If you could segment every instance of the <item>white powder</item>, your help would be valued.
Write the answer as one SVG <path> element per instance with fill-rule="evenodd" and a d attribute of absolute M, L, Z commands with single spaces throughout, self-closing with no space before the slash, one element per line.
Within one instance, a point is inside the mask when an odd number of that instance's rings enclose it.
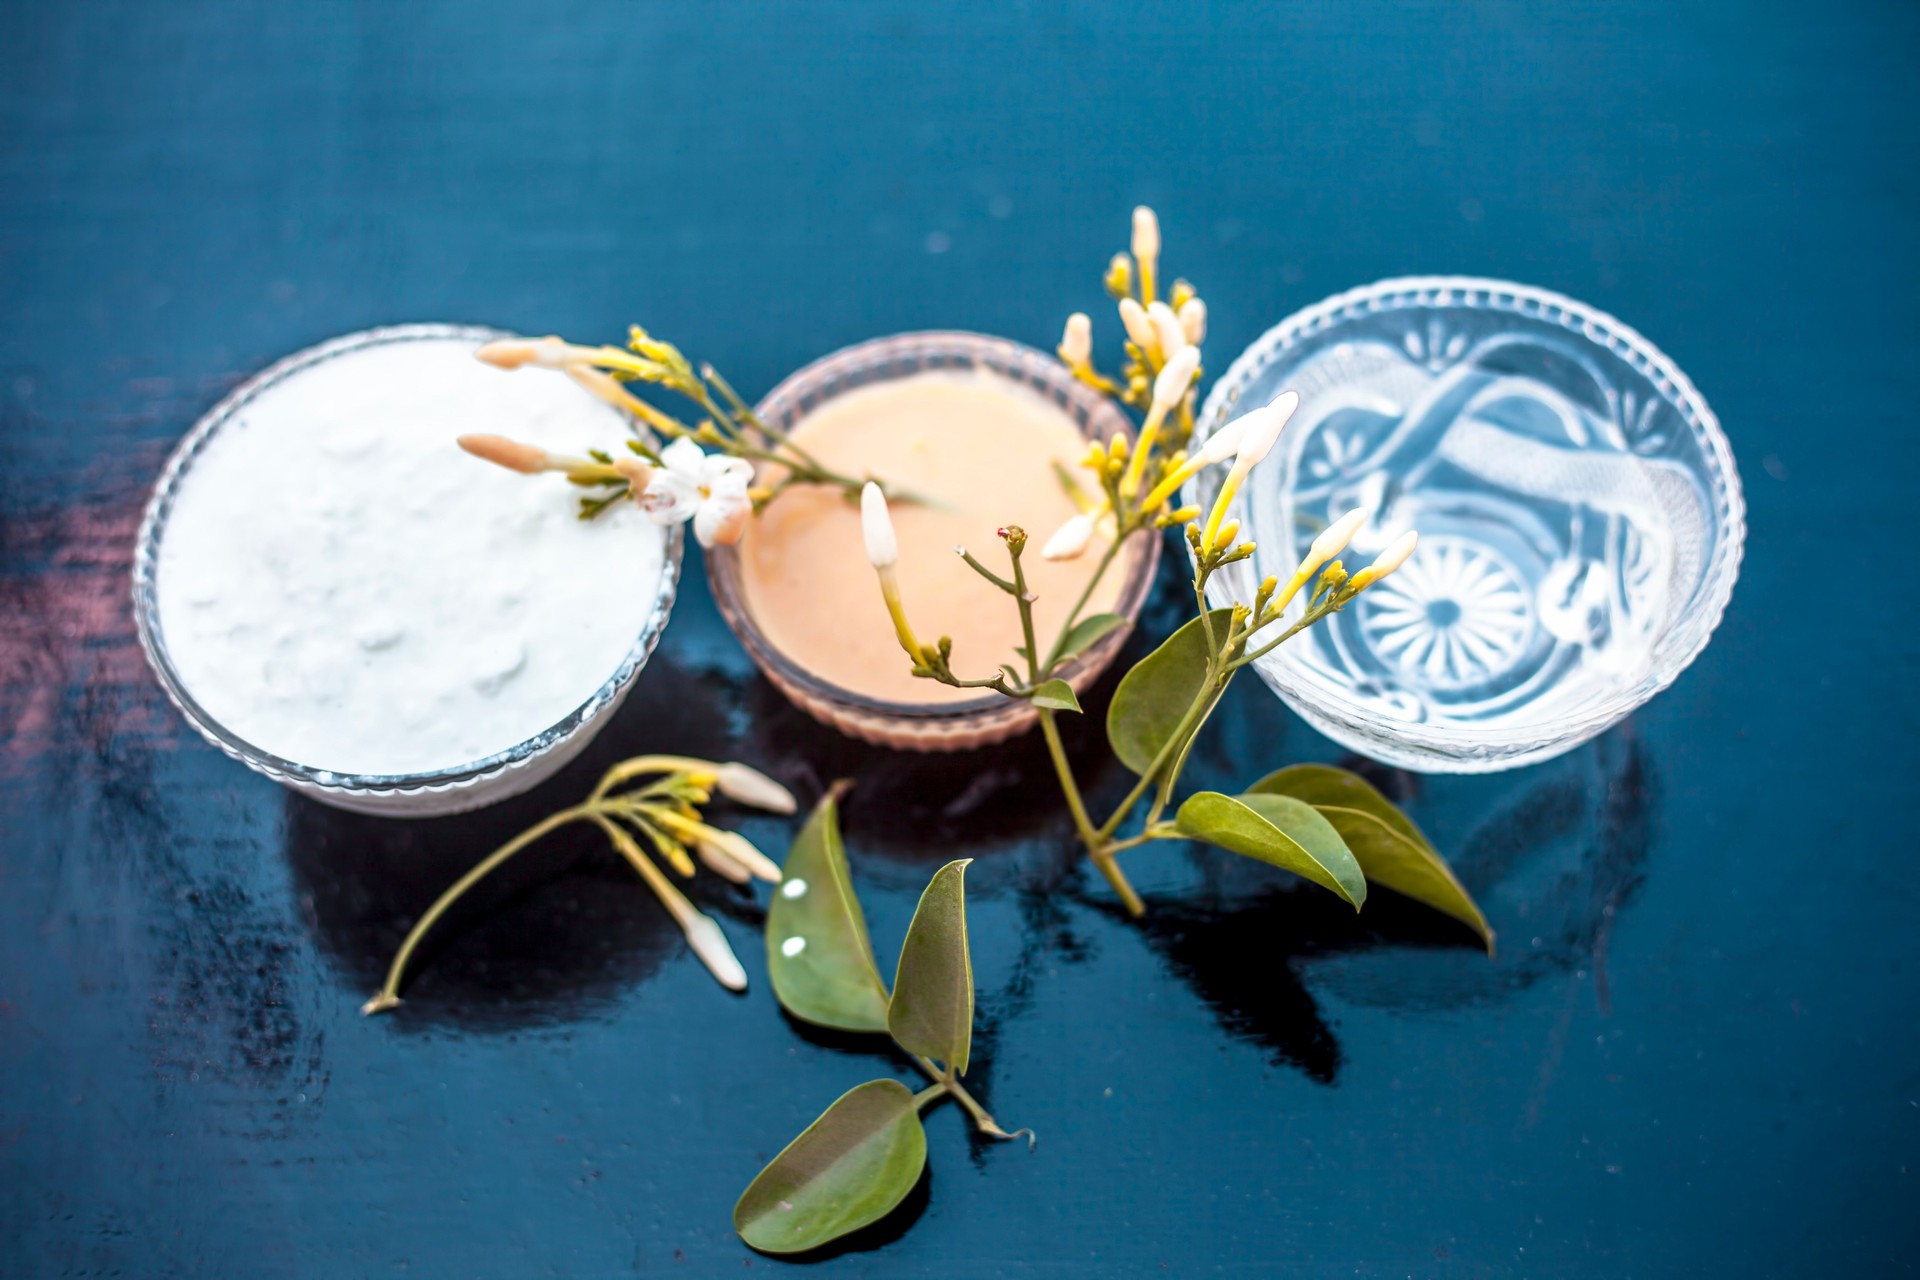
<path fill-rule="evenodd" d="M 346 774 L 410 774 L 454 767 L 501 752 L 548 729 L 589 698 L 622 663 L 652 609 L 663 564 L 665 533 L 625 502 L 590 523 L 576 519 L 578 490 L 558 475 L 519 476 L 464 454 L 453 443 L 460 433 L 499 433 L 565 453 L 624 449 L 625 419 L 565 378 L 546 371 L 503 372 L 476 361 L 469 340 L 423 340 L 367 347 L 304 370 L 264 392 L 217 432 L 186 474 L 159 547 L 156 588 L 162 632 L 185 688 L 227 730 L 282 759 Z"/>

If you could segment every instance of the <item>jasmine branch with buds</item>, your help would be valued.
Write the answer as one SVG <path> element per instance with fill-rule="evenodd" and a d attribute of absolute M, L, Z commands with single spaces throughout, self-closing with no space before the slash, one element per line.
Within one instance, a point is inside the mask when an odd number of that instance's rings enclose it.
<path fill-rule="evenodd" d="M 1202 791 L 1174 807 L 1177 785 L 1195 739 L 1237 672 L 1347 605 L 1402 565 L 1415 550 L 1418 534 L 1408 530 L 1367 567 L 1350 575 L 1337 558 L 1367 519 L 1364 511 L 1351 511 L 1320 534 L 1285 582 L 1268 576 L 1251 602 L 1213 607 L 1207 589 L 1220 570 L 1255 553 L 1230 511 L 1248 476 L 1268 455 L 1300 401 L 1292 390 L 1231 422 L 1189 454 L 1206 306 L 1183 280 L 1167 302 L 1155 297 L 1160 242 L 1157 218 L 1143 206 L 1134 212 L 1132 255 L 1116 254 L 1105 278 L 1128 336 L 1119 379 L 1104 376 L 1092 363 L 1089 317 L 1069 317 L 1058 353 L 1081 381 L 1145 412 L 1138 436 L 1091 443 L 1083 464 L 1098 481 L 1099 495 L 1047 539 L 1040 554 L 1049 559 L 1078 558 L 1099 530 L 1112 534 L 1091 578 L 1048 645 L 1040 647 L 1022 559 L 1030 538 L 1018 526 L 999 529 L 1010 566 L 1004 577 L 961 548 L 966 564 L 1013 600 L 1026 644 L 994 676 L 966 679 L 954 673 L 951 641 L 920 642 L 903 605 L 885 496 L 870 484 L 861 497 L 867 547 L 900 642 L 916 676 L 963 688 L 987 688 L 1033 706 L 1080 844 L 1131 915 L 1143 915 L 1146 906 L 1118 864 L 1119 855 L 1156 839 L 1197 839 L 1295 871 L 1360 907 L 1370 875 L 1462 919 L 1491 941 L 1483 919 L 1417 829 L 1364 783 L 1335 769 L 1304 776 L 1284 769 L 1235 797 Z M 1108 715 L 1108 739 L 1117 757 L 1139 776 L 1105 820 L 1095 821 L 1063 745 L 1058 716 L 1082 710 L 1060 667 L 1125 620 L 1113 615 L 1083 616 L 1091 595 L 1129 538 L 1181 525 L 1191 552 L 1195 617 L 1121 679 Z M 1210 510 L 1171 506 L 1178 489 L 1203 469 L 1231 464 Z M 1398 834 L 1385 841 L 1358 818 Z M 1134 814 L 1141 816 L 1130 835 L 1120 831 Z"/>
<path fill-rule="evenodd" d="M 470 454 L 523 474 L 559 472 L 575 485 L 595 492 L 580 499 L 580 519 L 593 519 L 619 501 L 630 497 L 659 525 L 690 521 L 702 547 L 738 542 L 750 517 L 791 486 L 808 483 L 838 488 L 851 501 L 866 483 L 886 484 L 870 475 L 852 476 L 830 469 L 784 432 L 761 419 L 710 364 L 696 370 L 677 347 L 633 325 L 627 347 L 576 345 L 557 337 L 497 340 L 479 348 L 478 359 L 507 371 L 533 366 L 563 372 L 591 393 L 627 413 L 667 443 L 656 449 L 651 439 L 630 439 L 626 458 L 591 450 L 586 457 L 559 455 L 497 435 L 462 435 L 457 443 Z M 632 383 L 656 385 L 684 397 L 700 411 L 699 421 L 689 424 L 628 390 Z M 768 484 L 755 484 L 755 463 L 773 463 Z M 888 489 L 895 500 L 919 500 L 903 490 Z"/>
<path fill-rule="evenodd" d="M 745 990 L 747 977 L 719 926 L 686 898 L 635 839 L 636 833 L 684 879 L 695 875 L 694 858 L 734 884 L 756 879 L 779 882 L 781 870 L 741 834 L 708 824 L 701 811 L 715 791 L 735 802 L 786 815 L 796 811 L 795 799 L 777 782 L 744 764 L 711 762 L 686 757 L 651 755 L 629 759 L 610 768 L 584 802 L 548 816 L 495 850 L 446 890 L 417 921 L 397 951 L 381 990 L 362 1007 L 363 1014 L 381 1013 L 400 1004 L 399 990 L 414 951 L 446 911 L 468 891 L 520 851 L 571 822 L 582 821 L 595 825 L 656 895 L 685 934 L 690 948 L 722 985 L 733 991 Z"/>

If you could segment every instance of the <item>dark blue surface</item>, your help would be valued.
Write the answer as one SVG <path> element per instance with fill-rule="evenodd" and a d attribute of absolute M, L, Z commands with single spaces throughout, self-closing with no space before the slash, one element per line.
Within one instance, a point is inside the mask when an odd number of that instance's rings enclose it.
<path fill-rule="evenodd" d="M 952 1107 L 930 1117 L 931 1174 L 902 1221 L 823 1264 L 833 1274 L 1289 1273 L 1318 1276 L 1882 1276 L 1915 1270 L 1920 1138 L 1913 530 L 1920 325 L 1920 10 L 1908 3 L 1230 4 L 1138 10 L 1084 6 L 170 3 L 7 4 L 0 81 L 0 1275 L 718 1274 L 773 1267 L 733 1238 L 727 1211 L 758 1165 L 844 1088 L 895 1065 L 808 1037 L 780 1016 L 765 983 L 728 998 L 687 957 L 646 892 L 588 840 L 556 840 L 446 936 L 395 1017 L 357 1016 L 400 932 L 446 881 L 507 829 L 583 790 L 598 763 L 646 747 L 748 757 L 813 793 L 833 775 L 856 775 L 848 837 L 885 966 L 931 869 L 968 853 L 983 1027 L 977 1072 L 1000 1119 L 1039 1130 L 1039 1148 L 971 1146 Z M 914 326 L 970 327 L 1049 346 L 1066 311 L 1099 303 L 1097 276 L 1137 200 L 1160 208 L 1172 265 L 1211 302 L 1216 365 L 1290 310 L 1349 285 L 1408 271 L 1506 276 L 1569 292 L 1638 326 L 1686 368 L 1728 426 L 1752 506 L 1747 565 L 1723 628 L 1689 674 L 1625 726 L 1561 762 L 1486 779 L 1385 776 L 1486 903 L 1503 947 L 1491 963 L 1444 921 L 1381 901 L 1361 918 L 1254 868 L 1167 845 L 1130 856 L 1155 913 L 1136 928 L 1079 866 L 1033 743 L 982 758 L 917 761 L 860 748 L 811 725 L 752 674 L 693 573 L 661 656 L 591 757 L 528 799 L 476 817 L 407 826 L 348 817 L 293 799 L 192 739 L 166 708 L 134 649 L 125 595 L 136 511 L 169 444 L 239 376 L 312 341 L 384 321 L 457 320 L 599 338 L 642 320 L 756 392 L 837 345 Z M 1202 744 L 1196 784 L 1337 752 L 1246 681 Z M 761 972 L 754 906 L 719 895 L 742 959 Z M 785 823 L 748 827 L 777 850 Z"/>

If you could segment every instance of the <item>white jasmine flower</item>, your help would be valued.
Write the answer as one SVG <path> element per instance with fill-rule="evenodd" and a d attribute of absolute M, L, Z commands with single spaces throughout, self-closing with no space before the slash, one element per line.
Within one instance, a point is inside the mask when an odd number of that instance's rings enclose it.
<path fill-rule="evenodd" d="M 1119 315 L 1131 341 L 1143 351 L 1154 351 L 1158 340 L 1156 330 L 1145 309 L 1132 297 L 1121 298 L 1118 304 Z"/>
<path fill-rule="evenodd" d="M 1084 552 L 1090 541 L 1095 530 L 1097 515 L 1090 512 L 1076 515 L 1060 526 L 1043 547 L 1041 554 L 1044 559 L 1052 561 L 1068 560 L 1076 558 Z"/>
<path fill-rule="evenodd" d="M 779 868 L 740 833 L 702 826 L 695 841 L 696 852 L 710 869 L 735 883 L 746 883 L 756 876 L 771 883 L 777 883 L 781 878 Z"/>
<path fill-rule="evenodd" d="M 1298 407 L 1300 397 L 1293 391 L 1284 391 L 1267 405 L 1246 416 L 1249 420 L 1236 452 L 1236 470 L 1250 470 L 1261 462 L 1277 440 L 1279 434 Z"/>
<path fill-rule="evenodd" d="M 1246 415 L 1232 466 L 1223 483 L 1202 535 L 1202 548 L 1211 552 L 1218 544 L 1219 532 L 1229 506 L 1248 474 L 1268 453 L 1299 404 L 1299 394 L 1286 390 L 1265 406 Z"/>
<path fill-rule="evenodd" d="M 575 465 L 584 465 L 588 460 L 558 457 L 536 446 L 494 434 L 469 434 L 458 437 L 456 442 L 461 449 L 476 457 L 522 474 L 535 474 L 552 470 L 566 470 Z"/>
<path fill-rule="evenodd" d="M 1417 531 L 1409 531 L 1387 547 L 1372 564 L 1353 576 L 1349 589 L 1358 592 L 1386 577 L 1400 567 L 1411 555 L 1417 546 L 1418 536 Z"/>
<path fill-rule="evenodd" d="M 1343 550 L 1366 521 L 1367 513 L 1365 509 L 1357 508 L 1350 511 L 1325 529 L 1314 541 L 1296 571 L 1296 577 L 1306 580 Z"/>
<path fill-rule="evenodd" d="M 1167 303 L 1156 300 L 1148 305 L 1146 309 L 1148 320 L 1152 325 L 1159 348 L 1163 355 L 1170 358 L 1188 345 L 1185 331 L 1177 315 Z"/>
<path fill-rule="evenodd" d="M 694 910 L 682 898 L 681 903 L 685 911 L 674 911 L 690 947 L 721 985 L 732 991 L 744 991 L 747 986 L 747 976 L 720 927 L 709 917 Z"/>
<path fill-rule="evenodd" d="M 1198 346 L 1204 341 L 1207 327 L 1207 306 L 1198 296 L 1187 300 L 1179 309 L 1177 314 L 1188 343 Z"/>
<path fill-rule="evenodd" d="M 539 367 L 556 369 L 586 359 L 589 353 L 553 335 L 536 339 L 500 339 L 485 344 L 476 351 L 477 358 L 502 369 L 513 370 L 530 364 Z"/>
<path fill-rule="evenodd" d="M 748 489 L 754 470 L 746 460 L 719 454 L 708 454 L 684 436 L 667 445 L 660 455 L 664 466 L 655 471 L 637 501 L 656 524 L 667 525 L 691 520 L 696 538 L 703 548 L 738 542 L 753 511 Z"/>
<path fill-rule="evenodd" d="M 868 560 L 876 570 L 890 570 L 898 562 L 897 542 L 884 493 L 878 484 L 870 481 L 863 486 L 861 496 L 862 528 Z"/>
<path fill-rule="evenodd" d="M 1063 362 L 1075 369 L 1086 367 L 1090 363 L 1092 346 L 1090 317 L 1083 313 L 1075 313 L 1067 319 L 1058 352 Z"/>
<path fill-rule="evenodd" d="M 1155 379 L 1152 405 L 1153 410 L 1163 415 L 1174 410 L 1187 393 L 1198 370 L 1200 355 L 1198 348 L 1191 346 L 1182 346 L 1172 356 Z"/>
<path fill-rule="evenodd" d="M 797 808 L 795 798 L 786 788 L 760 771 L 739 762 L 721 764 L 715 771 L 715 788 L 723 795 L 737 802 L 779 814 L 793 814 Z"/>
<path fill-rule="evenodd" d="M 1142 205 L 1135 208 L 1132 215 L 1132 231 L 1131 248 L 1135 259 L 1147 262 L 1157 259 L 1161 249 L 1160 227 L 1154 210 L 1147 206 Z"/>

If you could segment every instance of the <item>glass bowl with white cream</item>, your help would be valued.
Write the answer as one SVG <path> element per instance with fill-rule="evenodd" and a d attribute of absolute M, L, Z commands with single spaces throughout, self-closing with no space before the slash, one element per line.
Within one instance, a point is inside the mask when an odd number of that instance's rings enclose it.
<path fill-rule="evenodd" d="M 1729 443 L 1705 400 L 1668 356 L 1622 322 L 1560 294 L 1503 281 L 1452 277 L 1393 279 L 1333 297 L 1284 320 L 1241 355 L 1211 389 L 1195 433 L 1202 437 L 1287 388 L 1302 398 L 1278 445 L 1235 502 L 1257 553 L 1213 580 L 1217 603 L 1249 598 L 1263 575 L 1286 579 L 1318 531 L 1356 507 L 1369 517 L 1346 555 L 1355 570 L 1408 529 L 1419 531 L 1418 549 L 1402 567 L 1339 613 L 1256 663 L 1257 672 L 1297 713 L 1337 742 L 1383 761 L 1425 771 L 1486 772 L 1546 759 L 1604 731 L 1672 682 L 1704 648 L 1730 599 L 1746 530 L 1741 488 Z M 1204 475 L 1190 484 L 1184 500 L 1210 504 L 1220 478 Z"/>
<path fill-rule="evenodd" d="M 193 426 L 166 464 L 144 516 L 134 560 L 134 611 L 141 643 L 167 695 L 208 742 L 254 770 L 332 806 L 390 816 L 427 816 L 471 810 L 529 789 L 577 755 L 621 703 L 658 642 L 674 603 L 682 552 L 682 530 L 657 527 L 626 502 L 591 522 L 577 519 L 577 492 L 561 475 L 519 476 L 464 454 L 454 443 L 460 434 L 504 434 L 554 451 L 623 450 L 634 429 L 626 416 L 566 379 L 514 378 L 473 358 L 479 345 L 509 335 L 486 328 L 422 323 L 349 334 L 286 358 L 243 384 Z"/>
<path fill-rule="evenodd" d="M 1058 359 L 1007 339 L 958 331 L 931 331 L 882 337 L 837 351 L 791 374 L 756 406 L 760 419 L 842 473 L 875 476 L 922 498 L 891 503 L 900 556 L 897 572 L 907 613 L 923 638 L 952 637 L 954 670 L 964 678 L 992 675 L 1022 641 L 1017 609 L 955 554 L 961 545 L 998 573 L 1008 569 L 998 527 L 1020 525 L 1033 540 L 1023 558 L 1041 643 L 1050 639 L 1083 591 L 1088 593 L 1080 618 L 1106 612 L 1136 620 L 1158 564 L 1160 539 L 1137 532 L 1098 583 L 1091 583 L 1103 535 L 1077 560 L 1047 561 L 1038 552 L 1051 532 L 1079 511 L 1060 477 L 1080 477 L 1088 441 L 1134 436 L 1132 421 L 1114 402 L 1080 383 Z M 1026 702 L 912 676 L 865 553 L 858 507 L 821 486 L 796 486 L 780 494 L 750 525 L 741 543 L 706 553 L 711 590 L 724 617 L 770 683 L 820 722 L 871 743 L 915 751 L 959 751 L 1000 742 L 1035 725 L 1036 714 Z M 1059 675 L 1083 692 L 1116 655 L 1131 628 L 1122 625 L 1061 667 Z"/>

